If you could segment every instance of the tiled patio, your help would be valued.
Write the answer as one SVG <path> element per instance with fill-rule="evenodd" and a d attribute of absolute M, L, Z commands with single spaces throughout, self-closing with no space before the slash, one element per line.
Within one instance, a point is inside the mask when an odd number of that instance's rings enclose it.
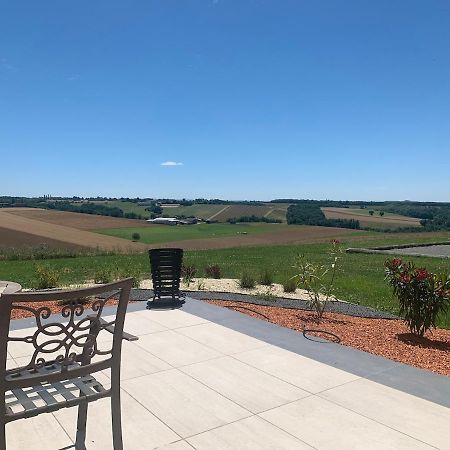
<path fill-rule="evenodd" d="M 139 336 L 136 342 L 125 342 L 122 365 L 122 412 L 125 449 L 144 449 L 163 448 L 169 450 L 202 449 L 409 449 L 450 449 L 450 380 L 337 345 L 307 341 L 301 334 L 227 310 L 189 299 L 181 310 L 145 310 L 143 304 L 131 304 L 127 316 L 125 330 Z M 7 425 L 8 449 L 54 449 L 73 448 L 77 409 L 70 408 Z M 112 449 L 109 398 L 92 403 L 89 407 L 87 449 Z M 20 364 L 28 356 L 18 345 L 10 348 L 9 365 Z M 101 382 L 108 383 L 107 374 L 100 374 Z M 17 327 L 27 322 L 17 321 Z"/>

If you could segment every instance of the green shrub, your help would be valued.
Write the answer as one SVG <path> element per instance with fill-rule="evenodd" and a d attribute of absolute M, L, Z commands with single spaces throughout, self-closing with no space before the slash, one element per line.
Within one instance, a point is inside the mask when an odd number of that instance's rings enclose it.
<path fill-rule="evenodd" d="M 94 273 L 94 283 L 99 284 L 104 284 L 112 282 L 115 278 L 115 274 L 113 269 L 110 267 L 105 266 L 97 269 Z"/>
<path fill-rule="evenodd" d="M 272 272 L 267 268 L 261 272 L 259 280 L 261 285 L 267 286 L 271 286 L 272 285 L 274 281 L 274 277 Z"/>
<path fill-rule="evenodd" d="M 58 286 L 60 279 L 60 275 L 58 271 L 48 266 L 40 265 L 36 265 L 35 270 L 36 276 L 35 287 L 38 289 L 43 289 L 54 288 Z"/>
<path fill-rule="evenodd" d="M 439 314 L 444 312 L 448 309 L 450 302 L 450 273 L 433 274 L 424 268 L 417 268 L 412 262 L 404 263 L 400 258 L 396 258 L 385 263 L 385 269 L 386 279 L 391 286 L 400 303 L 400 312 L 408 326 L 411 332 L 421 337 L 430 329 L 436 327 L 436 321 Z"/>
<path fill-rule="evenodd" d="M 256 281 L 254 276 L 245 270 L 241 275 L 239 282 L 239 286 L 244 289 L 251 289 L 255 288 L 256 284 Z"/>
<path fill-rule="evenodd" d="M 134 242 L 139 241 L 141 237 L 139 233 L 135 232 L 132 235 L 132 239 Z"/>
<path fill-rule="evenodd" d="M 296 290 L 296 283 L 295 279 L 291 278 L 288 278 L 284 280 L 282 284 L 283 288 L 283 291 L 287 293 L 294 293 Z"/>
<path fill-rule="evenodd" d="M 330 299 L 335 299 L 334 290 L 335 278 L 338 270 L 338 266 L 342 257 L 340 256 L 343 251 L 340 241 L 334 239 L 331 243 L 331 247 L 328 253 L 327 260 L 325 264 L 311 262 L 303 254 L 297 255 L 296 262 L 297 274 L 294 278 L 296 279 L 299 286 L 306 291 L 309 298 L 308 301 L 309 306 L 315 310 L 317 322 L 321 320 L 327 304 Z"/>
<path fill-rule="evenodd" d="M 181 270 L 181 274 L 183 278 L 183 282 L 188 286 L 189 286 L 195 276 L 197 272 L 196 266 L 192 265 L 186 265 L 188 266 L 183 265 Z"/>
<path fill-rule="evenodd" d="M 219 265 L 215 264 L 216 265 L 210 265 L 205 268 L 205 273 L 208 278 L 218 279 L 222 278 L 222 274 L 221 269 Z"/>
<path fill-rule="evenodd" d="M 139 288 L 140 283 L 142 279 L 142 275 L 140 271 L 136 268 L 134 268 L 130 266 L 129 265 L 126 269 L 121 271 L 120 274 L 119 278 L 128 278 L 132 277 L 133 279 L 133 287 L 135 288 Z"/>

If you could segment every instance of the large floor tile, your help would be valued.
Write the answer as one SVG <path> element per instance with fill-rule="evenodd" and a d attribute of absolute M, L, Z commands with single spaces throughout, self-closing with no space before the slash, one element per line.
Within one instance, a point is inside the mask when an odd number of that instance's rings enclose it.
<path fill-rule="evenodd" d="M 47 450 L 51 449 L 53 450 L 62 449 L 71 445 L 72 441 L 64 430 L 59 424 L 52 414 L 46 413 L 33 418 L 17 420 L 6 425 L 7 450 Z"/>
<path fill-rule="evenodd" d="M 245 450 L 282 450 L 311 449 L 311 447 L 262 419 L 256 416 L 253 416 L 206 432 L 187 439 L 197 450 L 232 450 L 236 449 Z"/>
<path fill-rule="evenodd" d="M 239 419 L 249 416 L 249 412 L 178 370 L 174 369 L 169 371 L 161 372 L 122 382 L 122 387 L 171 428 L 184 438 Z"/>
<path fill-rule="evenodd" d="M 231 357 L 228 356 L 223 358 L 219 358 L 183 367 L 181 370 L 230 399 L 251 411 L 255 413 L 264 411 L 304 397 L 311 394 L 265 373 Z"/>
<path fill-rule="evenodd" d="M 20 341 L 9 341 L 7 348 L 8 354 L 14 359 L 26 356 L 30 356 L 34 353 L 34 348 L 33 344 Z M 29 328 L 25 329 L 10 331 L 9 334 L 10 337 L 19 338 L 32 337 L 37 329 L 35 328 Z"/>
<path fill-rule="evenodd" d="M 352 374 L 316 361 L 274 346 L 269 346 L 263 348 L 234 355 L 234 357 L 244 362 L 303 389 L 309 392 L 316 393 L 329 388 L 357 379 L 358 377 Z"/>
<path fill-rule="evenodd" d="M 145 313 L 148 314 L 149 319 L 169 329 L 173 329 L 195 325 L 208 322 L 208 321 L 200 317 L 185 312 L 180 309 L 173 310 L 148 310 L 140 312 L 143 314 Z"/>
<path fill-rule="evenodd" d="M 323 392 L 320 396 L 375 420 L 399 431 L 442 449 L 450 447 L 450 409 L 442 406 L 365 379 L 363 379 Z"/>
<path fill-rule="evenodd" d="M 150 449 L 177 441 L 181 438 L 125 392 L 122 392 L 122 421 L 123 441 L 125 449 Z M 90 403 L 88 411 L 86 447 L 90 450 L 103 449 L 112 449 L 111 413 L 110 412 L 110 399 L 106 398 Z M 57 411 L 54 415 L 70 436 L 74 439 L 76 430 L 76 421 L 77 407 Z"/>
<path fill-rule="evenodd" d="M 183 440 L 176 442 L 159 447 L 158 447 L 154 450 L 193 450 L 193 448 L 190 444 Z"/>
<path fill-rule="evenodd" d="M 141 336 L 139 340 L 134 343 L 152 354 L 165 361 L 173 366 L 182 366 L 214 358 L 222 355 L 214 350 L 204 345 L 173 331 L 164 331 L 166 332 L 155 333 L 148 335 Z"/>
<path fill-rule="evenodd" d="M 138 312 L 127 313 L 125 319 L 124 330 L 128 333 L 138 336 L 167 330 L 167 327 L 165 327 L 159 323 L 151 320 L 148 314 L 148 311 L 140 311 Z"/>
<path fill-rule="evenodd" d="M 206 323 L 200 325 L 177 329 L 177 332 L 191 338 L 225 354 L 231 354 L 250 350 L 267 346 L 267 343 L 217 324 L 211 323 Z"/>
<path fill-rule="evenodd" d="M 260 416 L 291 434 L 306 442 L 315 448 L 326 450 L 374 449 L 385 450 L 395 450 L 432 449 L 429 446 L 399 432 L 316 396 L 312 396 L 260 414 Z"/>
<path fill-rule="evenodd" d="M 121 379 L 124 380 L 141 376 L 173 368 L 169 364 L 143 349 L 134 342 L 127 342 L 123 342 L 121 368 Z"/>

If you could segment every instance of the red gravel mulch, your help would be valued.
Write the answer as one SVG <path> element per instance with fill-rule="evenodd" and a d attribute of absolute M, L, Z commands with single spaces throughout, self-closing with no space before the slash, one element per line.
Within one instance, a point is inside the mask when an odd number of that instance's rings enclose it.
<path fill-rule="evenodd" d="M 59 301 L 44 301 L 42 302 L 32 302 L 24 304 L 25 305 L 36 310 L 43 307 L 47 307 L 50 308 L 52 314 L 60 314 L 62 309 L 65 306 Z M 25 310 L 17 309 L 13 309 L 11 313 L 11 320 L 20 319 L 35 316 L 30 312 Z M 104 305 L 107 306 L 117 305 L 118 300 L 112 298 L 108 300 Z M 84 309 L 90 309 L 94 300 L 90 300 L 83 304 Z"/>
<path fill-rule="evenodd" d="M 218 306 L 231 308 L 248 315 L 299 331 L 306 329 L 320 329 L 337 335 L 341 340 L 341 344 L 352 347 L 393 360 L 435 372 L 442 375 L 450 376 L 450 330 L 436 329 L 427 333 L 425 337 L 421 338 L 411 334 L 403 321 L 395 320 L 362 318 L 327 312 L 318 324 L 315 318 L 315 313 L 308 311 L 250 304 L 223 300 L 207 300 L 207 302 Z M 319 337 L 331 340 L 330 336 L 324 334 Z"/>

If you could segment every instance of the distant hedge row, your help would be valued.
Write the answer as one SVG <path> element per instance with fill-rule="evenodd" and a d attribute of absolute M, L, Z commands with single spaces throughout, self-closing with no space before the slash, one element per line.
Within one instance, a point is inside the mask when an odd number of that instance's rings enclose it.
<path fill-rule="evenodd" d="M 255 223 L 259 222 L 268 223 L 281 223 L 283 222 L 279 219 L 265 217 L 261 217 L 254 215 L 250 215 L 252 216 L 247 216 L 235 217 L 227 219 L 228 224 L 229 223 Z"/>
<path fill-rule="evenodd" d="M 360 224 L 358 220 L 350 219 L 327 219 L 318 205 L 310 204 L 295 204 L 288 207 L 287 212 L 287 223 L 290 224 L 311 225 L 331 227 L 335 227 L 355 229 L 360 229 Z"/>
<path fill-rule="evenodd" d="M 93 214 L 97 215 L 135 219 L 142 219 L 142 216 L 133 212 L 125 213 L 124 214 L 123 210 L 117 207 L 110 207 L 102 204 L 98 204 L 89 202 L 80 204 L 75 204 L 68 202 L 57 202 L 53 203 L 49 203 L 45 205 L 46 208 L 51 209 L 89 214 Z"/>

